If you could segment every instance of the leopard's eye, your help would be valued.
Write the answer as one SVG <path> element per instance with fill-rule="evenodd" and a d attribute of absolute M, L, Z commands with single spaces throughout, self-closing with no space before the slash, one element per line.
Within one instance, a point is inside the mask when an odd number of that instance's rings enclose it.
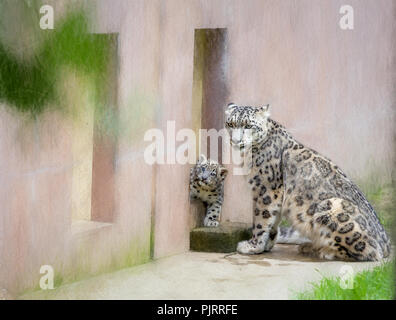
<path fill-rule="evenodd" d="M 245 124 L 245 129 L 251 129 L 252 127 L 252 125 L 248 124 L 246 126 Z"/>

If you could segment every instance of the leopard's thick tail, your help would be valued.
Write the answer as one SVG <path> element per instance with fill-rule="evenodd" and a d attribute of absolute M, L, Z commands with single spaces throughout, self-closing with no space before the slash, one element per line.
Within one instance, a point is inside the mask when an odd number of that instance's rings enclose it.
<path fill-rule="evenodd" d="M 287 227 L 281 226 L 278 230 L 278 236 L 276 242 L 276 243 L 289 244 L 300 244 L 310 242 L 310 240 L 304 237 L 296 230 L 291 227 Z"/>

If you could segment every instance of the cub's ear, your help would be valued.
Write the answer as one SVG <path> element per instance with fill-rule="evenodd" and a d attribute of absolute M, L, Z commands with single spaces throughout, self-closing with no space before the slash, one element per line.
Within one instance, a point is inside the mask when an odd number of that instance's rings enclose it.
<path fill-rule="evenodd" d="M 207 160 L 206 156 L 203 154 L 201 154 L 199 158 L 198 163 L 205 163 Z"/>
<path fill-rule="evenodd" d="M 237 106 L 235 103 L 229 103 L 227 106 L 226 110 L 225 111 L 226 116 L 229 116 L 232 112 Z"/>
<path fill-rule="evenodd" d="M 269 117 L 270 115 L 270 106 L 268 103 L 267 105 L 261 106 L 257 108 L 257 112 L 261 114 L 266 117 Z"/>
<path fill-rule="evenodd" d="M 223 179 L 227 176 L 228 172 L 228 170 L 226 168 L 222 167 L 220 169 L 220 175 Z"/>

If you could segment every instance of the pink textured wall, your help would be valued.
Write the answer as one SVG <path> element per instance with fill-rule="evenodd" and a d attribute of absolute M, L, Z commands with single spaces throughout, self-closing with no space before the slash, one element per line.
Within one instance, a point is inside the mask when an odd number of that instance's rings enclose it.
<path fill-rule="evenodd" d="M 57 255 L 62 257 L 64 248 L 64 239 L 71 222 L 71 180 L 72 162 L 70 150 L 71 142 L 67 124 L 59 115 L 49 114 L 43 115 L 39 122 L 23 119 L 18 115 L 8 112 L 1 105 L 0 128 L 0 175 L 1 183 L 0 188 L 1 224 L 0 262 L 1 266 L 0 283 L 7 288 L 19 289 L 23 282 L 29 282 L 35 274 L 39 274 L 39 266 L 51 263 Z"/>
<path fill-rule="evenodd" d="M 228 28 L 227 74 L 228 100 L 236 103 L 257 105 L 267 103 L 272 105 L 273 118 L 284 124 L 299 140 L 336 161 L 352 177 L 363 180 L 375 174 L 380 182 L 388 180 L 392 162 L 392 139 L 394 130 L 395 80 L 394 68 L 395 6 L 392 0 L 366 1 L 352 0 L 348 2 L 355 10 L 355 30 L 345 32 L 338 27 L 339 9 L 345 1 L 333 0 L 311 1 L 307 0 L 191 1 L 178 0 L 154 1 L 103 1 L 95 1 L 93 32 L 115 32 L 119 34 L 118 106 L 120 118 L 120 129 L 115 164 L 115 207 L 117 220 L 108 228 L 95 235 L 95 240 L 80 241 L 71 234 L 72 151 L 70 123 L 59 114 L 47 114 L 27 126 L 20 115 L 11 114 L 5 106 L 0 106 L 0 233 L 0 285 L 16 290 L 37 285 L 39 267 L 43 264 L 54 264 L 61 274 L 100 271 L 102 266 L 114 267 L 147 261 L 150 256 L 150 240 L 155 259 L 188 250 L 188 238 L 191 221 L 188 188 L 189 165 L 149 165 L 144 162 L 143 153 L 146 146 L 142 138 L 147 129 L 155 127 L 165 130 L 167 120 L 176 120 L 176 129 L 193 127 L 192 92 L 194 33 L 195 28 Z M 251 222 L 251 197 L 244 178 L 228 175 L 222 220 Z"/>

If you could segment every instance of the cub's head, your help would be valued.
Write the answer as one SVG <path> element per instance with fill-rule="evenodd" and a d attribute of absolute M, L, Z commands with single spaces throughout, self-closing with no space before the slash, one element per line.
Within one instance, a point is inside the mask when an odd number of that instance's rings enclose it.
<path fill-rule="evenodd" d="M 228 172 L 228 170 L 215 161 L 207 158 L 203 155 L 201 155 L 196 165 L 191 169 L 191 173 L 193 180 L 201 186 L 205 187 L 205 186 L 210 188 L 218 186 L 225 178 Z"/>
<path fill-rule="evenodd" d="M 264 140 L 267 133 L 267 126 L 269 115 L 269 105 L 259 107 L 243 106 L 238 106 L 233 103 L 229 103 L 225 112 L 225 127 L 229 132 L 231 139 L 231 144 L 240 149 L 246 149 Z"/>

